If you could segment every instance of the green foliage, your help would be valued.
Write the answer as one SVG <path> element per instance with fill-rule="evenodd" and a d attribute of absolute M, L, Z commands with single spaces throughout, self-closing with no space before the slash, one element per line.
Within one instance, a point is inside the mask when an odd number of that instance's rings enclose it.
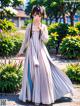
<path fill-rule="evenodd" d="M 80 12 L 80 2 L 78 2 L 75 0 L 73 3 L 73 0 L 70 2 L 65 3 L 67 12 L 68 13 L 70 14 L 70 18 L 71 26 L 74 26 L 74 18 L 72 17 L 74 17 L 76 12 L 79 10 Z M 71 0 L 69 0 L 69 1 L 70 1 Z"/>
<path fill-rule="evenodd" d="M 44 0 L 44 4 L 46 8 L 46 12 L 47 12 L 49 18 L 51 19 L 55 19 L 56 22 L 58 22 L 58 20 L 60 17 L 62 13 L 61 14 L 62 10 L 61 12 L 62 8 L 62 0 L 56 0 L 52 1 L 54 0 L 47 1 L 49 0 Z"/>
<path fill-rule="evenodd" d="M 61 39 L 65 37 L 68 33 L 68 24 L 59 23 L 55 23 L 50 25 L 49 24 L 48 31 L 49 29 L 49 34 L 54 33 L 51 35 L 55 36 L 54 35 L 55 32 L 56 33 L 59 35 L 55 37 L 60 38 L 61 38 Z M 58 37 L 59 36 L 61 37 Z"/>
<path fill-rule="evenodd" d="M 58 34 L 57 34 L 55 31 L 54 36 L 52 32 L 50 36 L 49 34 L 49 39 L 46 46 L 47 46 L 48 50 L 49 51 L 54 48 L 56 47 L 57 42 L 57 38 Z"/>
<path fill-rule="evenodd" d="M 0 37 L 0 56 L 5 56 L 3 55 L 7 56 L 11 54 L 10 53 L 14 52 L 13 51 L 14 44 L 11 38 L 12 37 Z"/>
<path fill-rule="evenodd" d="M 49 50 L 53 50 L 51 49 L 55 48 L 55 43 L 57 42 L 55 42 L 53 37 L 51 36 L 50 36 L 48 41 L 46 45 L 49 52 L 51 51 Z"/>
<path fill-rule="evenodd" d="M 0 29 L 1 29 L 6 32 L 12 32 L 16 31 L 16 28 L 14 23 L 10 21 L 9 21 L 6 19 L 2 20 L 1 18 L 0 21 Z"/>
<path fill-rule="evenodd" d="M 21 26 L 21 29 L 25 30 L 26 29 L 26 25 L 22 25 L 24 26 Z"/>
<path fill-rule="evenodd" d="M 6 7 L 10 7 L 14 8 L 23 4 L 24 2 L 24 0 L 0 0 L 0 9 L 1 7 L 2 11 L 0 11 L 0 19 L 4 19 L 5 16 L 10 17 L 11 16 L 12 18 L 13 15 L 11 10 L 11 15 L 9 10 L 7 13 L 6 8 Z"/>
<path fill-rule="evenodd" d="M 50 45 L 55 48 L 56 46 L 57 48 L 58 42 L 60 45 L 60 43 L 65 36 L 67 35 L 68 31 L 68 25 L 67 24 L 59 23 L 55 23 L 50 25 L 49 25 L 48 29 L 51 40 L 48 42 L 49 44 Z M 52 46 L 52 45 L 53 45 L 54 46 Z"/>
<path fill-rule="evenodd" d="M 57 28 L 57 32 L 60 37 L 61 35 L 61 39 L 62 38 L 66 36 L 68 32 L 68 24 L 60 23 L 59 22 L 59 26 Z"/>
<path fill-rule="evenodd" d="M 42 23 L 45 24 L 46 24 L 46 20 L 42 20 Z"/>
<path fill-rule="evenodd" d="M 8 35 L 10 36 L 6 35 L 8 36 L 4 36 L 4 34 L 0 34 L 0 56 L 4 57 L 7 56 L 5 57 L 12 56 L 16 55 L 20 48 L 23 38 L 20 33 L 15 33 L 14 36 Z"/>
<path fill-rule="evenodd" d="M 73 82 L 74 83 L 78 83 L 79 85 L 80 81 L 80 64 L 78 63 L 74 64 L 70 64 L 67 66 L 67 70 L 66 73 Z"/>
<path fill-rule="evenodd" d="M 33 21 L 29 19 L 27 19 L 26 21 L 25 19 L 24 25 L 26 26 Z"/>
<path fill-rule="evenodd" d="M 78 28 L 80 34 L 80 22 L 77 22 L 75 25 L 76 28 Z"/>
<path fill-rule="evenodd" d="M 67 36 L 67 37 L 63 39 L 60 45 L 60 51 L 61 55 L 65 57 L 66 58 L 79 58 L 80 56 L 80 36 Z"/>
<path fill-rule="evenodd" d="M 68 12 L 70 15 L 70 24 L 73 25 L 74 25 L 74 18 L 73 18 L 76 12 L 80 10 L 80 2 L 75 2 L 77 1 L 73 2 L 73 0 L 70 1 L 72 2 L 66 2 L 65 4 L 64 0 L 53 0 L 55 1 L 51 0 L 43 0 L 45 1 L 41 0 L 31 0 L 27 3 L 26 8 L 25 10 L 28 15 L 31 13 L 32 6 L 35 5 L 39 4 L 40 5 L 44 5 L 46 7 L 46 11 L 49 18 L 51 19 L 50 23 L 51 25 L 52 19 L 56 19 L 55 20 L 57 23 L 60 18 L 61 16 L 65 22 L 64 14 L 65 16 Z M 67 0 L 69 1 L 71 0 Z"/>
<path fill-rule="evenodd" d="M 79 33 L 79 32 L 78 28 L 76 28 L 72 26 L 71 25 L 68 29 L 68 34 L 72 36 L 78 35 Z"/>
<path fill-rule="evenodd" d="M 20 6 L 18 5 L 23 4 L 23 0 L 16 0 L 10 1 L 12 0 L 1 0 L 1 7 L 5 7 L 3 8 L 10 6 L 11 4 L 12 7 L 16 6 Z"/>
<path fill-rule="evenodd" d="M 50 24 L 48 27 L 49 34 L 57 32 L 57 29 L 59 25 L 59 23 L 52 23 L 54 24 Z"/>
<path fill-rule="evenodd" d="M 13 39 L 12 39 L 14 44 L 13 49 L 12 53 L 11 51 L 11 56 L 15 56 L 18 52 L 20 48 L 22 43 L 22 39 L 21 38 L 13 37 Z M 10 53 L 9 54 L 10 56 Z"/>
<path fill-rule="evenodd" d="M 4 64 L 0 64 L 0 92 L 5 93 L 16 92 L 20 89 L 21 85 L 22 75 L 22 62 L 17 64 L 10 62 L 9 64 L 5 64 L 4 62 Z"/>

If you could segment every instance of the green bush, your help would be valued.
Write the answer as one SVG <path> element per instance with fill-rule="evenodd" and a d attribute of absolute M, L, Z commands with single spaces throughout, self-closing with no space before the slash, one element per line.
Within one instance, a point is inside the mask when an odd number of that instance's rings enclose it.
<path fill-rule="evenodd" d="M 67 66 L 67 70 L 66 73 L 72 81 L 74 83 L 80 83 L 80 64 L 78 63 L 74 64 L 70 64 Z"/>
<path fill-rule="evenodd" d="M 46 20 L 42 20 L 42 23 L 45 24 L 46 24 Z"/>
<path fill-rule="evenodd" d="M 52 24 L 48 26 L 48 30 L 50 38 L 47 44 L 48 49 L 50 50 L 56 47 L 57 42 L 58 38 L 59 34 L 58 36 L 57 29 L 59 25 L 59 23 L 55 23 L 53 24 Z"/>
<path fill-rule="evenodd" d="M 10 54 L 13 56 L 15 56 L 18 52 L 21 46 L 22 42 L 24 38 L 24 36 L 25 34 L 18 32 L 16 32 L 12 38 L 14 44 L 12 53 Z"/>
<path fill-rule="evenodd" d="M 79 33 L 79 32 L 78 28 L 76 28 L 72 26 L 68 27 L 68 34 L 72 36 L 78 35 Z"/>
<path fill-rule="evenodd" d="M 57 32 L 56 33 L 59 35 L 57 36 L 62 36 L 62 38 L 66 35 L 68 34 L 68 24 L 59 23 L 55 23 L 50 25 L 49 24 L 48 31 L 49 29 L 49 34 Z"/>
<path fill-rule="evenodd" d="M 48 29 L 49 33 L 50 36 L 51 34 L 52 38 L 54 38 L 55 42 L 59 40 L 61 43 L 61 41 L 68 33 L 68 24 L 59 23 L 56 23 L 49 25 Z"/>
<path fill-rule="evenodd" d="M 32 20 L 28 19 L 26 21 L 25 19 L 24 25 L 26 26 L 30 23 L 31 23 Z"/>
<path fill-rule="evenodd" d="M 53 37 L 51 37 L 52 39 L 50 43 L 51 45 L 53 45 L 53 47 L 55 47 L 56 48 L 56 53 L 58 53 L 58 50 L 59 50 L 59 46 L 62 40 L 68 34 L 68 24 L 63 24 L 63 23 L 54 23 L 54 24 L 49 25 L 48 30 L 49 30 L 49 35 Z M 55 40 L 52 42 L 52 40 Z M 52 44 L 51 43 L 52 42 Z M 54 42 L 54 43 L 53 43 Z"/>
<path fill-rule="evenodd" d="M 14 23 L 10 21 L 9 21 L 6 19 L 2 20 L 1 18 L 0 21 L 0 29 L 1 29 L 6 32 L 12 32 L 16 31 L 16 28 Z"/>
<path fill-rule="evenodd" d="M 60 51 L 61 55 L 65 57 L 66 58 L 79 58 L 80 56 L 80 36 L 67 36 L 67 37 L 63 39 L 60 45 Z"/>
<path fill-rule="evenodd" d="M 14 36 L 9 36 L 11 35 L 7 36 L 0 35 L 0 56 L 4 57 L 7 56 L 5 57 L 12 56 L 16 55 L 19 50 L 22 43 L 23 38 L 21 36 L 19 33 L 18 33 L 14 34 Z M 16 34 L 19 34 L 19 36 L 17 35 Z"/>
<path fill-rule="evenodd" d="M 80 35 L 80 22 L 77 22 L 75 25 L 76 28 L 78 28 L 79 32 Z"/>
<path fill-rule="evenodd" d="M 25 30 L 26 29 L 26 25 L 22 26 L 21 25 L 21 29 Z"/>
<path fill-rule="evenodd" d="M 16 92 L 20 89 L 21 85 L 22 75 L 22 62 L 17 64 L 10 62 L 9 64 L 5 64 L 4 62 L 4 64 L 0 64 L 0 92 L 3 93 L 11 93 Z"/>
<path fill-rule="evenodd" d="M 50 36 L 49 34 L 49 39 L 46 45 L 48 49 L 48 51 L 49 51 L 56 47 L 57 42 L 57 38 L 58 34 L 56 33 L 53 34 L 52 32 Z"/>
<path fill-rule="evenodd" d="M 0 56 L 6 56 L 11 55 L 11 54 L 13 51 L 14 44 L 11 38 L 12 37 L 0 37 Z"/>
<path fill-rule="evenodd" d="M 49 34 L 57 32 L 57 29 L 59 25 L 59 23 L 52 23 L 54 24 L 50 24 L 48 27 Z"/>

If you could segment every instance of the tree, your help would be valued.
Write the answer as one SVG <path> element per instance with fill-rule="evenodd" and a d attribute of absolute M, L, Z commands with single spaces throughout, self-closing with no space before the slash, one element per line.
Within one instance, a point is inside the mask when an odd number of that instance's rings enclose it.
<path fill-rule="evenodd" d="M 6 8 L 9 10 L 8 7 L 11 8 L 13 7 L 14 8 L 24 3 L 22 2 L 25 0 L 0 0 L 0 9 L 1 9 L 0 13 L 0 17 L 1 19 L 5 17 L 3 16 L 10 14 L 11 15 L 10 11 L 7 11 Z"/>
<path fill-rule="evenodd" d="M 66 3 L 67 11 L 68 11 L 71 23 L 71 26 L 74 26 L 74 16 L 77 11 L 80 10 L 80 2 L 75 2 L 77 1 L 73 2 L 68 2 Z"/>
<path fill-rule="evenodd" d="M 62 15 L 64 25 L 65 23 L 66 25 L 66 16 L 67 12 L 66 3 L 65 2 L 61 2 L 60 11 Z"/>
<path fill-rule="evenodd" d="M 45 2 L 46 9 L 48 16 L 50 19 L 50 24 L 51 24 L 53 19 L 55 19 L 56 22 L 58 22 L 59 17 L 60 19 L 61 14 L 59 10 L 60 7 L 59 2 L 60 4 L 59 0 L 58 2 L 55 0 L 54 1 L 50 0 L 49 1 L 47 0 Z"/>

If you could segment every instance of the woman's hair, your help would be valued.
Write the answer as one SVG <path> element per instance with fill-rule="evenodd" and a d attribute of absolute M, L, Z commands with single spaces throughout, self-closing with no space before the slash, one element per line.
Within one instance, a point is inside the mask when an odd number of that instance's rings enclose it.
<path fill-rule="evenodd" d="M 31 16 L 30 16 L 32 19 L 31 27 L 30 34 L 30 39 L 32 36 L 32 30 L 33 20 L 33 16 L 35 13 L 42 16 L 40 17 L 42 18 L 46 18 L 47 17 L 44 6 L 35 5 L 37 6 L 33 6 L 31 13 Z M 39 40 L 41 37 L 41 30 L 39 30 Z M 42 22 L 42 19 L 41 20 Z"/>
<path fill-rule="evenodd" d="M 34 5 L 31 12 L 31 18 L 33 18 L 34 13 L 39 14 L 37 15 L 41 15 L 42 18 L 46 18 L 47 16 L 45 11 L 45 7 L 44 6 Z"/>

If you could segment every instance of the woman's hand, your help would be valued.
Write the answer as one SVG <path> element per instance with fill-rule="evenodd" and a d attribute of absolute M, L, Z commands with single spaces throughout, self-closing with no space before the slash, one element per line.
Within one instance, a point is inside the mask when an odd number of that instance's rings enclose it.
<path fill-rule="evenodd" d="M 42 30 L 42 28 L 39 24 L 38 29 L 41 30 Z"/>
<path fill-rule="evenodd" d="M 34 22 L 34 23 L 39 30 L 43 30 L 41 24 L 41 22 Z"/>
<path fill-rule="evenodd" d="M 42 27 L 40 23 L 38 26 L 38 29 L 42 31 L 42 33 L 44 29 Z"/>

